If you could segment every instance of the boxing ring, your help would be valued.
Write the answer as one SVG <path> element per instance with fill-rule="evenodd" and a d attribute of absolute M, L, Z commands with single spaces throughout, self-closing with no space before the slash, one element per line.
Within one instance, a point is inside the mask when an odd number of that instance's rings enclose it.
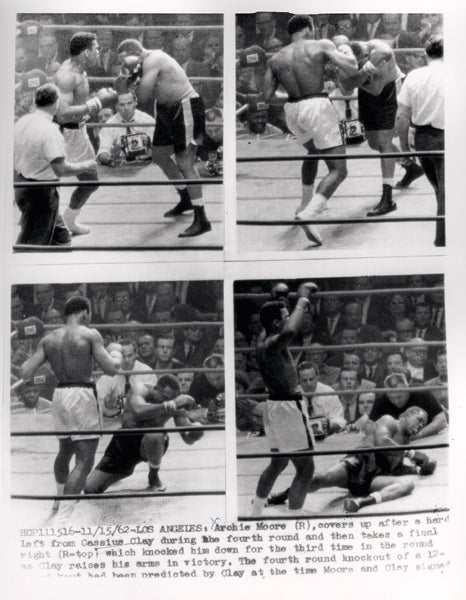
<path fill-rule="evenodd" d="M 411 514 L 426 512 L 443 512 L 448 510 L 448 432 L 446 428 L 434 435 L 412 441 L 406 445 L 397 447 L 400 451 L 412 448 L 419 450 L 426 449 L 430 458 L 437 461 L 437 467 L 434 473 L 427 476 L 411 475 L 416 486 L 411 494 L 398 499 L 364 507 L 357 513 L 347 514 L 343 508 L 343 501 L 349 494 L 348 490 L 336 487 L 320 489 L 307 495 L 303 508 L 307 512 L 298 518 L 326 518 L 363 517 L 368 515 Z M 238 520 L 297 519 L 296 515 L 290 514 L 286 505 L 266 506 L 260 517 L 251 517 L 251 504 L 260 475 L 273 457 L 315 456 L 315 472 L 325 471 L 348 454 L 393 451 L 393 447 L 371 447 L 357 448 L 363 439 L 363 434 L 353 431 L 330 434 L 322 440 L 315 440 L 314 449 L 300 452 L 270 452 L 266 436 L 237 431 L 237 468 Z M 368 342 L 367 343 L 308 346 L 289 346 L 289 351 L 325 351 L 360 350 L 367 348 L 398 351 L 403 348 L 420 346 L 417 342 Z M 313 294 L 313 298 L 337 297 L 353 297 L 391 293 L 406 294 L 431 292 L 433 288 L 402 288 L 320 292 Z M 378 394 L 388 390 L 384 387 L 359 387 L 353 390 L 341 389 L 317 393 L 319 397 L 329 395 L 353 395 L 370 392 Z M 294 468 L 291 462 L 279 476 L 271 493 L 281 492 L 289 487 L 295 474 Z M 397 387 L 397 392 L 434 391 L 447 389 L 446 386 L 422 385 L 424 386 Z M 270 293 L 235 293 L 235 299 L 265 301 L 270 300 Z M 256 394 L 243 393 L 236 397 L 261 401 L 268 398 L 268 393 Z M 423 342 L 423 347 L 432 348 L 446 347 L 446 340 L 431 342 Z M 235 347 L 235 352 L 248 354 L 257 351 L 250 347 Z M 293 292 L 288 297 L 297 297 Z M 436 291 L 444 291 L 440 286 Z"/>
<path fill-rule="evenodd" d="M 58 451 L 57 435 L 77 434 L 76 432 L 54 431 L 51 410 L 40 413 L 11 414 L 11 500 L 11 513 L 19 522 L 39 525 L 65 523 L 88 525 L 145 522 L 204 522 L 210 527 L 210 517 L 225 520 L 225 425 L 219 420 L 211 424 L 177 427 L 171 417 L 164 427 L 150 427 L 125 429 L 119 428 L 122 416 L 101 418 L 102 429 L 79 431 L 80 435 L 101 435 L 94 465 L 98 464 L 112 435 L 129 435 L 161 432 L 170 434 L 169 448 L 163 458 L 160 471 L 161 479 L 167 487 L 166 491 L 147 491 L 148 463 L 142 462 L 137 465 L 132 475 L 114 484 L 103 494 L 56 495 L 52 464 Z M 223 368 L 186 368 L 179 369 L 163 369 L 122 371 L 117 375 L 156 374 L 223 372 Z M 161 323 L 157 324 L 139 324 L 140 330 L 151 330 L 186 327 L 188 323 Z M 177 433 L 187 431 L 204 431 L 204 436 L 189 447 Z M 138 326 L 134 324 L 93 324 L 93 327 L 117 330 L 135 330 Z M 209 328 L 224 325 L 217 322 L 189 322 Z M 53 500 L 61 500 L 58 514 L 52 511 Z M 45 325 L 46 330 L 55 329 L 56 325 Z M 12 392 L 22 382 L 17 382 L 11 388 Z M 65 515 L 59 514 L 65 504 Z"/>
<path fill-rule="evenodd" d="M 425 177 L 416 180 L 408 189 L 393 189 L 393 199 L 397 206 L 397 210 L 384 217 L 365 217 L 366 213 L 379 202 L 381 189 L 380 157 L 420 156 L 420 152 L 381 154 L 371 150 L 365 141 L 360 147 L 347 146 L 346 153 L 348 176 L 329 200 L 325 209 L 315 220 L 303 220 L 298 223 L 316 225 L 323 238 L 322 246 L 308 242 L 294 217 L 294 211 L 300 203 L 301 185 L 300 161 L 320 159 L 315 187 L 327 171 L 324 161 L 339 156 L 325 154 L 297 155 L 299 147 L 294 137 L 282 135 L 261 139 L 237 139 L 237 246 L 245 251 L 316 250 L 367 249 L 389 249 L 429 248 L 433 246 L 436 221 L 445 219 L 443 215 L 436 216 L 436 201 L 433 189 Z M 426 154 L 439 156 L 444 154 L 439 151 Z"/>
<path fill-rule="evenodd" d="M 98 165 L 99 186 L 83 207 L 82 220 L 91 229 L 87 235 L 73 236 L 71 246 L 39 246 L 27 244 L 13 244 L 14 252 L 54 252 L 118 250 L 150 251 L 155 250 L 202 250 L 221 251 L 223 247 L 223 179 L 216 177 L 192 180 L 167 180 L 161 169 L 153 163 L 128 163 L 117 167 Z M 191 183 L 203 185 L 203 198 L 207 215 L 213 229 L 195 238 L 178 238 L 178 234 L 182 232 L 191 224 L 193 216 L 192 210 L 175 218 L 164 218 L 163 214 L 174 206 L 179 199 L 175 189 L 170 188 L 178 183 L 184 185 Z M 79 31 L 97 32 L 103 30 L 126 32 L 134 36 L 135 31 L 189 32 L 194 31 L 223 33 L 223 25 L 177 26 L 149 26 L 83 25 L 78 27 L 73 25 L 43 25 L 45 31 L 69 31 L 71 35 Z M 59 187 L 60 197 L 59 214 L 63 213 L 69 202 L 73 188 L 94 185 L 94 181 L 87 183 L 72 177 L 64 177 L 57 183 L 46 182 L 38 184 L 43 187 L 53 185 Z M 101 87 L 113 85 L 115 77 L 88 77 L 89 83 Z M 20 211 L 14 203 L 13 216 L 13 237 L 18 238 Z M 214 82 L 223 83 L 223 77 L 194 77 L 188 77 L 192 83 Z M 86 128 L 103 128 L 105 124 L 89 121 Z M 36 184 L 15 182 L 14 187 L 31 187 Z M 112 124 L 111 127 L 127 127 L 123 124 Z M 138 122 L 138 127 L 145 126 Z"/>

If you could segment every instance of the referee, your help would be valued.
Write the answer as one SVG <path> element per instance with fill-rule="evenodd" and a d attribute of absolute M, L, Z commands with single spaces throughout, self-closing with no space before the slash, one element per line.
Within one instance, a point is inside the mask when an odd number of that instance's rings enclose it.
<path fill-rule="evenodd" d="M 19 119 L 15 125 L 14 136 L 14 158 L 15 180 L 19 182 L 44 181 L 58 181 L 62 175 L 74 175 L 95 167 L 95 160 L 90 160 L 78 163 L 66 162 L 64 140 L 57 124 L 52 121 L 57 111 L 59 102 L 59 90 L 54 84 L 45 84 L 37 88 L 35 95 L 35 111 Z M 51 245 L 70 245 L 71 235 L 64 223 L 59 211 L 59 196 L 57 187 L 53 186 L 15 188 L 15 200 L 21 212 L 20 231 L 17 244 Z"/>
<path fill-rule="evenodd" d="M 398 97 L 397 127 L 402 151 L 410 151 L 410 144 L 417 151 L 444 150 L 444 72 L 443 49 L 443 36 L 438 34 L 430 37 L 426 43 L 427 66 L 416 69 L 408 73 Z M 435 192 L 437 203 L 437 215 L 445 216 L 445 201 L 444 156 L 421 156 L 420 161 L 425 173 Z M 435 246 L 445 246 L 445 224 L 444 219 L 437 221 L 436 228 Z M 414 140 L 408 140 L 410 132 L 410 124 L 414 130 Z"/>

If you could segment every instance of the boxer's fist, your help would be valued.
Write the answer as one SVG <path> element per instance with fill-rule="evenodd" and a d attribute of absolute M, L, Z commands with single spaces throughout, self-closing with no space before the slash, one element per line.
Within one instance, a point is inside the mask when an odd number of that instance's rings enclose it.
<path fill-rule="evenodd" d="M 433 474 L 435 470 L 437 465 L 436 461 L 431 459 L 424 453 L 420 451 L 415 451 L 414 455 L 412 459 L 415 464 L 420 467 L 420 475 L 429 475 Z"/>
<path fill-rule="evenodd" d="M 305 282 L 300 285 L 298 289 L 298 295 L 299 297 L 303 297 L 309 299 L 311 295 L 312 295 L 318 291 L 318 287 L 315 283 L 311 282 Z"/>
<path fill-rule="evenodd" d="M 90 114 L 97 113 L 103 108 L 109 107 L 112 108 L 115 106 L 118 100 L 118 94 L 114 89 L 110 88 L 102 88 L 96 92 L 96 95 L 86 101 L 86 105 Z"/>
<path fill-rule="evenodd" d="M 17 322 L 16 326 L 17 330 L 17 337 L 20 339 L 27 339 L 37 337 L 41 337 L 44 333 L 44 324 L 39 318 L 35 317 L 30 317 L 23 320 Z"/>
<path fill-rule="evenodd" d="M 194 430 L 183 432 L 182 436 L 184 441 L 188 444 L 193 444 L 204 436 L 204 431 L 198 429 L 202 424 L 198 422 L 192 422 L 191 424 Z"/>
<path fill-rule="evenodd" d="M 237 52 L 238 63 L 240 67 L 248 67 L 261 65 L 266 63 L 267 58 L 266 53 L 260 46 L 255 45 L 247 48 L 246 49 L 242 49 Z"/>
<path fill-rule="evenodd" d="M 141 61 L 139 57 L 130 55 L 124 58 L 121 65 L 120 74 L 128 78 L 136 78 L 142 75 L 142 66 Z"/>
<path fill-rule="evenodd" d="M 285 300 L 288 296 L 290 291 L 287 284 L 285 283 L 277 283 L 272 289 L 271 295 L 273 300 L 281 300 L 281 299 Z"/>
<path fill-rule="evenodd" d="M 316 441 L 324 440 L 328 435 L 330 430 L 329 421 L 326 417 L 322 416 L 315 416 L 309 418 L 309 422 L 312 428 L 314 436 Z"/>

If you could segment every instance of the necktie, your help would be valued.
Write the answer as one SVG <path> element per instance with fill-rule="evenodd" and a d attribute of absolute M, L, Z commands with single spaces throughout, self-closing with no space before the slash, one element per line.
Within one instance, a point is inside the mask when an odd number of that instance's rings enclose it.
<path fill-rule="evenodd" d="M 344 405 L 344 418 L 348 424 L 349 423 L 351 422 L 350 406 L 349 403 L 345 402 Z"/>
<path fill-rule="evenodd" d="M 351 119 L 352 117 L 352 112 L 349 100 L 345 100 L 345 106 L 346 104 L 345 113 L 345 118 L 347 119 Z"/>
<path fill-rule="evenodd" d="M 125 398 L 127 397 L 131 388 L 130 380 L 129 379 L 129 375 L 125 375 L 124 394 Z"/>

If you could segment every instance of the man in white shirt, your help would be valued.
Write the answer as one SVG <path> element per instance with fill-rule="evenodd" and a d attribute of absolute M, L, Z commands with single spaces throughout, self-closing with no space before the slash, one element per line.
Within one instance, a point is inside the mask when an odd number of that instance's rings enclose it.
<path fill-rule="evenodd" d="M 113 376 L 103 375 L 97 383 L 98 398 L 103 402 L 103 412 L 104 416 L 113 417 L 121 413 L 128 394 L 132 386 L 136 383 L 145 383 L 154 386 L 157 384 L 157 378 L 149 366 L 137 360 L 137 348 L 135 343 L 130 340 L 125 339 L 119 344 L 113 344 L 111 345 L 121 347 L 122 359 L 121 367 L 123 371 L 147 371 L 147 373 L 140 373 L 132 375 L 128 375 L 118 374 Z"/>
<path fill-rule="evenodd" d="M 306 397 L 310 403 L 308 410 L 310 417 L 315 416 L 323 416 L 329 420 L 329 430 L 331 433 L 345 430 L 346 422 L 343 416 L 343 407 L 337 394 L 331 395 L 318 395 L 324 392 L 332 392 L 334 389 L 318 381 L 319 373 L 318 367 L 311 362 L 303 362 L 298 365 L 297 369 L 300 387 L 304 397 Z"/>
<path fill-rule="evenodd" d="M 62 175 L 75 175 L 95 167 L 95 161 L 71 162 L 65 160 L 65 143 L 57 124 L 52 122 L 59 105 L 59 90 L 54 84 L 45 84 L 37 88 L 35 95 L 36 110 L 18 120 L 14 132 L 14 166 L 17 181 L 22 182 L 45 181 L 58 181 Z M 59 194 L 56 186 L 28 187 L 15 189 L 15 200 L 22 214 L 20 224 L 21 230 L 17 240 L 17 244 L 54 245 L 70 245 L 71 237 L 59 212 Z"/>
<path fill-rule="evenodd" d="M 117 113 L 107 120 L 106 125 L 125 123 L 128 127 L 103 127 L 99 135 L 100 143 L 97 158 L 100 163 L 106 165 L 114 165 L 116 160 L 121 159 L 129 162 L 151 160 L 151 141 L 153 137 L 155 126 L 155 119 L 148 114 L 137 109 L 137 100 L 134 91 L 129 91 L 118 95 L 118 101 L 116 107 Z M 141 126 L 147 124 L 151 126 Z"/>
<path fill-rule="evenodd" d="M 428 66 L 411 71 L 407 76 L 398 97 L 397 127 L 402 151 L 409 151 L 411 147 L 416 150 L 444 150 L 444 98 L 445 92 L 444 81 L 443 36 L 438 34 L 430 37 L 426 44 L 425 48 Z M 444 156 L 421 156 L 420 161 L 428 179 L 434 189 L 437 202 L 437 215 L 445 215 Z M 445 225 L 444 220 L 438 220 L 436 228 L 435 246 L 445 246 Z M 414 128 L 414 136 L 410 136 L 410 123 Z"/>

